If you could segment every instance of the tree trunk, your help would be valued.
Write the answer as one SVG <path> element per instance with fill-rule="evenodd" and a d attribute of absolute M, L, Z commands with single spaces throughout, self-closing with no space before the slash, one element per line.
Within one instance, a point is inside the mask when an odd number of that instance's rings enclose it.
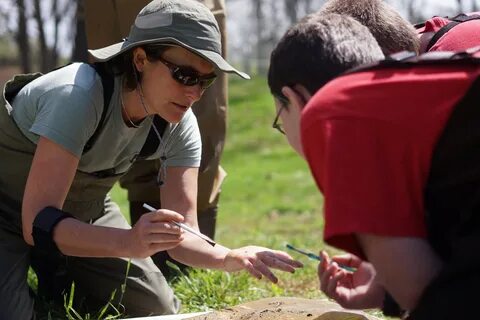
<path fill-rule="evenodd" d="M 285 0 L 285 12 L 287 16 L 290 21 L 290 24 L 293 24 L 297 22 L 298 18 L 298 0 Z"/>
<path fill-rule="evenodd" d="M 31 72 L 32 67 L 31 69 L 30 51 L 28 39 L 27 28 L 27 21 L 25 9 L 25 5 L 24 0 L 16 0 L 18 15 L 18 29 L 15 35 L 15 37 L 19 51 L 20 57 L 20 62 L 23 73 L 27 73 Z"/>
<path fill-rule="evenodd" d="M 256 62 L 257 68 L 257 72 L 262 75 L 266 74 L 267 70 L 265 63 L 266 56 L 265 55 L 264 31 L 265 29 L 265 18 L 262 5 L 262 1 L 257 0 L 255 3 L 256 30 L 257 40 L 257 64 Z"/>
<path fill-rule="evenodd" d="M 312 12 L 312 0 L 304 0 L 305 4 L 305 13 L 308 14 Z"/>
<path fill-rule="evenodd" d="M 71 61 L 76 61 L 87 62 L 88 60 L 87 42 L 85 24 L 85 17 L 84 0 L 77 0 L 76 19 L 76 30 L 75 37 L 71 59 Z"/>
<path fill-rule="evenodd" d="M 61 20 L 61 13 L 59 9 L 58 0 L 51 0 L 52 2 L 51 12 L 53 16 L 54 20 L 54 40 L 52 48 L 49 50 L 51 53 L 49 61 L 49 69 L 51 69 L 57 66 L 58 62 L 58 45 L 59 31 L 59 27 Z"/>
<path fill-rule="evenodd" d="M 36 22 L 38 30 L 38 38 L 40 49 L 40 63 L 39 68 L 41 72 L 47 72 L 50 68 L 49 58 L 51 54 L 47 44 L 46 39 L 44 28 L 44 24 L 43 22 L 41 9 L 40 0 L 33 0 L 34 6 L 34 18 Z"/>

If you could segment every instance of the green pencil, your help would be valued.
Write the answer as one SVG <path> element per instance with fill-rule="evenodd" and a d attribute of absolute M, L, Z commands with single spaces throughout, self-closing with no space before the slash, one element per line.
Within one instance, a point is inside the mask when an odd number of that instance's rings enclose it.
<path fill-rule="evenodd" d="M 296 248 L 289 244 L 286 244 L 286 247 L 291 250 L 295 251 L 301 254 L 305 255 L 311 259 L 316 260 L 321 262 L 322 260 L 323 259 L 319 256 L 310 252 L 307 252 L 303 250 L 299 249 Z M 339 264 L 339 267 L 343 269 L 351 272 L 355 272 L 357 269 L 353 267 L 348 266 Z"/>

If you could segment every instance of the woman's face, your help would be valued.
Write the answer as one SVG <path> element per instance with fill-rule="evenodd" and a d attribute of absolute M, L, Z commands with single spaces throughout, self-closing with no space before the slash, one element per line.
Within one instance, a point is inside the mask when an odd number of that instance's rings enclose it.
<path fill-rule="evenodd" d="M 186 112 L 194 103 L 200 99 L 205 90 L 198 84 L 191 86 L 187 86 L 180 83 L 173 79 L 169 67 L 159 60 L 154 61 L 150 61 L 145 57 L 139 65 L 138 58 L 134 52 L 135 61 L 137 68 L 142 74 L 142 87 L 145 100 L 149 112 L 157 114 L 170 123 L 178 123 L 183 117 Z M 197 55 L 181 47 L 170 47 L 163 53 L 162 57 L 168 64 L 192 69 L 197 72 L 199 76 L 213 74 L 214 68 L 211 63 Z M 144 52 L 143 49 L 139 49 Z"/>

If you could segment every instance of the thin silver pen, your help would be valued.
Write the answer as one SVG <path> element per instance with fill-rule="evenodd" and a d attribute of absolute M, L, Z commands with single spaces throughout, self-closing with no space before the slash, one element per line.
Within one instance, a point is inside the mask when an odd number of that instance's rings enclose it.
<path fill-rule="evenodd" d="M 170 221 L 170 222 L 187 231 L 195 235 L 208 242 L 210 245 L 215 246 L 216 244 L 217 243 L 205 235 L 199 232 L 185 224 L 174 221 Z M 143 207 L 146 209 L 152 212 L 156 212 L 158 210 L 157 209 L 145 203 L 144 202 Z"/>

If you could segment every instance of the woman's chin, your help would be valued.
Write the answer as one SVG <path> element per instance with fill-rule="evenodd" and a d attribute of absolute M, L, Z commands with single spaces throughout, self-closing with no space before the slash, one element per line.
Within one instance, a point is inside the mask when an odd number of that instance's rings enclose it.
<path fill-rule="evenodd" d="M 179 123 L 183 118 L 185 114 L 185 112 L 181 113 L 170 114 L 165 117 L 163 117 L 166 121 L 170 123 L 175 124 Z"/>

